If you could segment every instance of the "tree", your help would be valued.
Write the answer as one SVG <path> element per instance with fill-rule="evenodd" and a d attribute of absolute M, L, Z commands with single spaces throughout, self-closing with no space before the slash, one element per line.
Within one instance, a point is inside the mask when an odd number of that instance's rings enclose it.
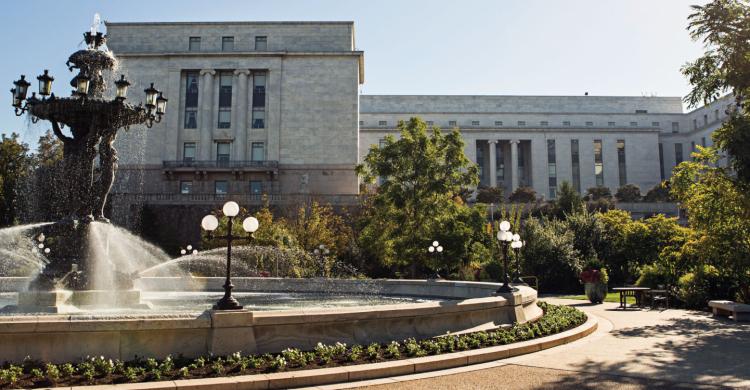
<path fill-rule="evenodd" d="M 480 186 L 477 191 L 476 201 L 480 203 L 491 204 L 498 204 L 503 202 L 503 197 L 504 195 L 502 187 L 488 187 Z"/>
<path fill-rule="evenodd" d="M 306 251 L 311 252 L 320 245 L 324 245 L 330 250 L 333 255 L 337 255 L 346 249 L 349 245 L 352 235 L 351 228 L 345 223 L 343 218 L 335 213 L 330 205 L 321 205 L 314 201 L 309 204 L 298 208 L 296 218 L 289 223 L 291 232 L 296 238 L 300 246 Z"/>
<path fill-rule="evenodd" d="M 558 189 L 557 198 L 555 202 L 555 206 L 558 216 L 562 217 L 566 215 L 570 215 L 582 211 L 585 206 L 581 197 L 568 181 L 563 181 Z"/>
<path fill-rule="evenodd" d="M 425 265 L 428 260 L 426 248 L 438 234 L 447 232 L 446 225 L 466 207 L 460 196 L 462 189 L 478 184 L 478 169 L 463 153 L 464 144 L 459 131 L 455 129 L 445 136 L 437 127 L 428 136 L 426 123 L 418 118 L 411 118 L 408 122 L 400 121 L 398 125 L 400 136 L 399 140 L 387 135 L 384 146 L 372 146 L 361 164 L 356 167 L 356 171 L 366 183 L 374 183 L 379 177 L 383 182 L 372 196 L 372 206 L 365 216 L 364 227 L 360 236 L 361 246 L 385 265 L 410 266 L 411 275 L 416 276 L 418 265 Z M 454 256 L 456 247 L 446 246 L 444 257 Z"/>
<path fill-rule="evenodd" d="M 681 70 L 689 80 L 693 87 L 684 100 L 692 106 L 710 103 L 728 92 L 734 95 L 735 103 L 727 112 L 730 118 L 713 135 L 716 146 L 726 151 L 732 168 L 736 171 L 738 179 L 746 185 L 750 185 L 750 103 L 747 99 L 750 94 L 750 3 L 746 0 L 715 0 L 703 6 L 692 6 L 695 12 L 689 16 L 689 30 L 692 38 L 703 42 L 706 48 L 704 55 L 692 62 L 687 63 Z"/>
<path fill-rule="evenodd" d="M 646 194 L 643 199 L 644 202 L 669 202 L 673 200 L 670 194 L 667 186 L 667 182 L 661 182 L 649 190 Z"/>
<path fill-rule="evenodd" d="M 585 195 L 584 199 L 588 201 L 596 201 L 602 199 L 611 200 L 612 196 L 611 192 L 609 188 L 604 186 L 598 186 L 592 187 L 587 189 L 586 197 Z"/>
<path fill-rule="evenodd" d="M 3 133 L 0 142 L 0 226 L 8 226 L 18 223 L 20 213 L 18 205 L 19 199 L 19 184 L 29 175 L 33 165 L 33 161 L 31 157 L 28 153 L 29 149 L 28 145 L 20 141 L 20 137 L 17 133 L 13 133 L 9 136 Z"/>
<path fill-rule="evenodd" d="M 615 195 L 616 199 L 621 202 L 636 202 L 640 201 L 642 197 L 640 189 L 637 185 L 633 184 L 626 184 L 618 189 Z"/>
<path fill-rule="evenodd" d="M 519 186 L 509 197 L 509 201 L 516 203 L 531 203 L 536 201 L 536 194 L 535 190 L 531 187 L 525 186 Z"/>

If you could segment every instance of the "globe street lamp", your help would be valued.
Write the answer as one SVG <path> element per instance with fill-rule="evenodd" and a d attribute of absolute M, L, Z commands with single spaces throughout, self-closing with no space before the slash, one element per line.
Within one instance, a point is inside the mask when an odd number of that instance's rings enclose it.
<path fill-rule="evenodd" d="M 441 246 L 437 240 L 433 241 L 431 246 L 428 247 L 428 252 L 434 255 L 435 259 L 434 263 L 435 267 L 434 274 L 429 277 L 428 280 L 438 280 L 442 279 L 439 273 L 439 258 L 442 254 L 444 248 Z"/>
<path fill-rule="evenodd" d="M 503 249 L 503 283 L 495 293 L 511 293 L 517 289 L 510 287 L 508 259 L 508 248 L 513 239 L 513 234 L 510 230 L 510 223 L 507 221 L 502 221 L 499 226 L 500 230 L 496 236 Z"/>
<path fill-rule="evenodd" d="M 234 286 L 231 281 L 231 252 L 233 240 L 246 238 L 249 242 L 253 239 L 253 233 L 259 228 L 259 223 L 257 219 L 251 216 L 244 219 L 242 225 L 244 230 L 248 233 L 247 237 L 236 236 L 232 233 L 233 221 L 240 211 L 239 205 L 236 202 L 230 201 L 225 203 L 222 209 L 222 213 L 228 218 L 227 233 L 225 236 L 214 237 L 220 239 L 225 239 L 227 242 L 227 256 L 226 279 L 223 286 L 224 290 L 224 296 L 213 306 L 214 310 L 239 310 L 243 308 L 231 293 Z M 202 228 L 208 232 L 209 238 L 213 238 L 210 234 L 218 227 L 219 222 L 216 216 L 208 214 L 201 221 Z"/>
<path fill-rule="evenodd" d="M 525 283 L 521 278 L 521 273 L 520 250 L 524 245 L 524 241 L 520 240 L 520 235 L 514 233 L 513 240 L 510 245 L 514 252 L 515 260 L 516 260 L 515 275 L 513 281 L 513 283 L 521 284 Z"/>
<path fill-rule="evenodd" d="M 315 248 L 313 252 L 318 258 L 318 262 L 320 273 L 319 277 L 325 277 L 325 257 L 331 252 L 324 244 L 320 244 L 319 247 Z"/>

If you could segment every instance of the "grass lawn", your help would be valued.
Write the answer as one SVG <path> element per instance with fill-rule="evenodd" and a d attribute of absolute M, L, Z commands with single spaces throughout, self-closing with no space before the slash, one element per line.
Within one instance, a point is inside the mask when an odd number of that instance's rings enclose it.
<path fill-rule="evenodd" d="M 619 303 L 619 292 L 609 292 L 603 301 L 608 302 Z M 582 300 L 588 300 L 587 296 L 583 295 L 572 295 L 560 296 L 559 298 L 567 299 Z M 627 304 L 635 304 L 635 297 L 627 297 Z"/>

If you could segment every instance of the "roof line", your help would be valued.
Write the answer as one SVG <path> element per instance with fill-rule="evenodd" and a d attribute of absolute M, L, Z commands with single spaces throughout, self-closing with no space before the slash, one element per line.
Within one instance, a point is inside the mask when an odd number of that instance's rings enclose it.
<path fill-rule="evenodd" d="M 105 21 L 105 26 L 138 26 L 147 25 L 151 26 L 188 25 L 273 25 L 284 24 L 292 25 L 296 24 L 311 25 L 329 24 L 334 25 L 353 25 L 354 21 L 192 21 L 156 22 L 115 22 Z"/>

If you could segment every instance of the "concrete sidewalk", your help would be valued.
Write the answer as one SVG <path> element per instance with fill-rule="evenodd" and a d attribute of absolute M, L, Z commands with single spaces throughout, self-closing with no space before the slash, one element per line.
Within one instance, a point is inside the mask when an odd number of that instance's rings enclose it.
<path fill-rule="evenodd" d="M 458 369 L 385 379 L 365 383 L 320 387 L 330 389 L 363 386 L 376 390 L 397 389 L 578 389 L 621 388 L 625 389 L 668 388 L 716 388 L 715 386 L 750 387 L 750 324 L 712 318 L 708 313 L 673 309 L 665 310 L 620 310 L 615 303 L 592 305 L 582 301 L 545 298 L 550 303 L 572 305 L 600 318 L 599 328 L 594 334 L 579 341 L 533 354 L 507 359 L 481 366 L 471 366 Z"/>

